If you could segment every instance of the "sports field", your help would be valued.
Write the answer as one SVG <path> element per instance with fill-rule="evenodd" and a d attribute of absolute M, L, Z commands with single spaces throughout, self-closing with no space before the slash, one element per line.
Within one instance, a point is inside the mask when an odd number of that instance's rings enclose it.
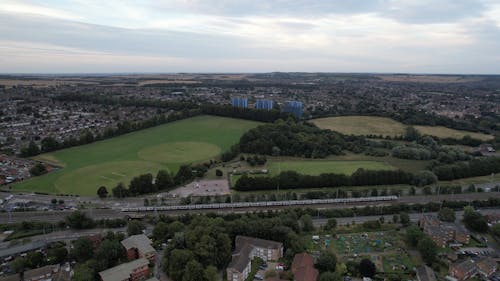
<path fill-rule="evenodd" d="M 452 129 L 441 126 L 414 126 L 421 134 L 425 134 L 435 136 L 441 138 L 451 138 L 460 139 L 467 135 L 475 139 L 486 141 L 493 139 L 494 137 L 491 135 L 480 133 L 465 131 Z"/>
<path fill-rule="evenodd" d="M 243 133 L 259 124 L 258 122 L 211 116 L 199 116 L 131 133 L 110 139 L 41 155 L 36 158 L 40 160 L 58 164 L 64 167 L 60 170 L 40 177 L 35 178 L 13 185 L 14 189 L 20 190 L 83 195 L 95 195 L 98 187 L 102 185 L 106 186 L 109 192 L 119 181 L 127 184 L 133 177 L 143 173 L 150 172 L 154 174 L 160 169 L 167 169 L 175 173 L 181 164 L 201 162 L 215 157 L 237 142 Z"/>
<path fill-rule="evenodd" d="M 404 134 L 407 126 L 404 124 L 389 118 L 370 116 L 342 116 L 338 117 L 331 117 L 315 119 L 310 121 L 320 128 L 324 129 L 328 129 L 349 135 L 371 135 L 394 136 L 399 136 Z M 493 136 L 485 134 L 473 132 L 452 129 L 440 126 L 413 126 L 422 134 L 435 136 L 441 138 L 453 138 L 460 139 L 467 135 L 471 136 L 473 138 L 483 140 L 489 140 L 493 138 Z"/>
<path fill-rule="evenodd" d="M 328 129 L 349 135 L 351 134 L 358 135 L 373 135 L 394 136 L 403 135 L 405 131 L 405 125 L 390 118 L 369 116 L 341 116 L 339 117 L 331 117 L 315 119 L 310 121 L 320 128 L 324 129 Z"/>
<path fill-rule="evenodd" d="M 324 173 L 333 173 L 350 175 L 360 168 L 368 170 L 390 170 L 395 168 L 383 162 L 373 161 L 342 161 L 320 160 L 307 160 L 295 161 L 291 161 L 271 161 L 266 165 L 271 175 L 275 175 L 279 174 L 279 171 L 295 171 L 301 174 L 312 175 L 318 175 Z"/>

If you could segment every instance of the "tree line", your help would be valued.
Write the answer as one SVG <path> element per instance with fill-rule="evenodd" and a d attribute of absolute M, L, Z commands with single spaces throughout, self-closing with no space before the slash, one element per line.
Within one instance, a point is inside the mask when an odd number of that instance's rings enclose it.
<path fill-rule="evenodd" d="M 280 112 L 278 109 L 266 110 L 251 108 L 244 108 L 236 107 L 229 105 L 224 105 L 206 104 L 201 107 L 201 111 L 205 114 L 227 117 L 237 118 L 257 121 L 264 122 L 273 122 L 279 119 L 284 119 L 293 118 L 291 114 L 284 112 Z"/>
<path fill-rule="evenodd" d="M 439 180 L 449 180 L 472 177 L 489 175 L 493 173 L 497 173 L 500 172 L 500 157 L 486 157 L 482 158 L 476 158 L 469 161 L 463 162 L 459 162 L 454 164 L 438 165 L 433 168 L 433 172 L 435 173 Z"/>
<path fill-rule="evenodd" d="M 344 174 L 324 173 L 317 176 L 300 174 L 294 171 L 285 171 L 274 177 L 268 176 L 262 176 L 256 177 L 245 175 L 238 179 L 234 187 L 236 190 L 243 191 L 258 190 L 289 189 L 321 188 L 326 187 L 353 186 L 378 185 L 411 184 L 414 178 L 412 174 L 401 170 L 369 170 L 359 169 L 350 176 Z"/>

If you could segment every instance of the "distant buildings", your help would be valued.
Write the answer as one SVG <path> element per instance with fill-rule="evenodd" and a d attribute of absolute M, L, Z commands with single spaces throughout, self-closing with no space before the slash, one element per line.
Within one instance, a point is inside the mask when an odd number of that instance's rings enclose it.
<path fill-rule="evenodd" d="M 273 109 L 274 104 L 273 100 L 258 99 L 257 101 L 256 99 L 255 107 L 256 109 L 267 110 L 269 110 L 268 111 Z"/>
<path fill-rule="evenodd" d="M 296 118 L 301 119 L 303 114 L 303 106 L 302 102 L 298 101 L 287 101 L 284 106 L 283 109 L 284 112 L 287 112 L 295 116 Z"/>
<path fill-rule="evenodd" d="M 247 278 L 251 270 L 251 262 L 254 257 L 258 257 L 265 261 L 272 260 L 277 260 L 283 256 L 283 244 L 278 242 L 243 236 L 237 236 L 235 240 L 235 250 L 233 253 L 231 262 L 227 269 L 227 279 L 230 281 L 242 281 Z"/>
<path fill-rule="evenodd" d="M 248 99 L 246 98 L 239 97 L 235 97 L 231 100 L 233 108 L 234 107 L 244 108 L 248 108 Z"/>
<path fill-rule="evenodd" d="M 456 242 L 456 244 L 468 244 L 470 240 L 470 234 L 464 227 L 451 223 L 444 223 L 440 221 L 437 217 L 429 215 L 423 215 L 419 221 L 419 225 L 423 230 L 439 247 L 446 247 L 449 242 Z"/>

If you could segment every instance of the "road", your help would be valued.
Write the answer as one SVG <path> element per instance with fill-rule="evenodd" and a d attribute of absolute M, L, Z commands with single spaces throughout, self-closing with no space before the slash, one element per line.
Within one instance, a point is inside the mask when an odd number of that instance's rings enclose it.
<path fill-rule="evenodd" d="M 227 209 L 184 210 L 170 211 L 153 212 L 147 213 L 152 215 L 156 214 L 179 215 L 187 213 L 216 213 L 220 214 L 233 213 L 242 213 L 263 210 L 276 210 L 288 208 L 306 208 L 308 207 L 318 209 L 350 208 L 354 207 L 375 206 L 389 205 L 397 203 L 412 204 L 419 203 L 423 204 L 431 202 L 454 201 L 462 201 L 485 200 L 489 198 L 500 198 L 500 192 L 489 192 L 487 193 L 473 193 L 448 195 L 410 196 L 406 196 L 400 197 L 397 201 L 385 202 L 371 202 L 351 204 L 336 204 L 289 206 L 259 207 Z M 14 223 L 24 221 L 38 221 L 57 222 L 62 220 L 73 211 L 66 210 L 64 211 L 45 211 L 0 213 L 0 223 Z M 88 209 L 82 210 L 88 215 L 94 219 L 105 219 L 124 218 L 127 214 L 120 211 L 120 208 L 114 209 Z"/>
<path fill-rule="evenodd" d="M 337 222 L 337 225 L 345 225 L 350 224 L 354 221 L 357 224 L 361 224 L 367 221 L 371 221 L 381 219 L 379 218 L 384 217 L 385 222 L 392 222 L 393 215 L 376 215 L 374 216 L 361 216 L 349 217 L 335 218 Z M 327 223 L 328 219 L 313 219 L 313 223 L 315 227 L 323 226 Z M 479 210 L 483 215 L 496 213 L 500 213 L 500 208 L 498 209 L 487 209 Z M 417 222 L 421 216 L 421 213 L 410 213 L 409 216 L 411 222 Z M 461 219 L 463 215 L 463 211 L 455 211 L 455 215 L 457 219 Z M 437 212 L 426 212 L 425 214 L 437 215 Z"/>

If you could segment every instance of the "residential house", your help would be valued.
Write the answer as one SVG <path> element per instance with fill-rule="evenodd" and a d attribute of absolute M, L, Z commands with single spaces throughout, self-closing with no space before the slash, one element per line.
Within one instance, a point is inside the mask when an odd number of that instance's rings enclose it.
<path fill-rule="evenodd" d="M 484 258 L 476 263 L 477 271 L 480 275 L 486 278 L 490 277 L 497 271 L 498 267 L 497 263 L 493 259 L 489 258 Z"/>
<path fill-rule="evenodd" d="M 314 268 L 314 261 L 312 256 L 306 253 L 299 253 L 301 254 L 296 254 L 293 260 L 291 269 L 294 275 L 294 281 L 316 281 L 318 276 L 318 270 Z"/>
<path fill-rule="evenodd" d="M 228 281 L 244 281 L 248 276 L 251 269 L 251 262 L 254 257 L 258 257 L 265 261 L 272 260 L 277 260 L 283 256 L 283 244 L 278 242 L 267 240 L 243 236 L 237 236 L 235 240 L 235 249 L 232 255 L 232 259 L 227 269 Z"/>
<path fill-rule="evenodd" d="M 100 275 L 102 281 L 135 281 L 146 280 L 149 274 L 149 263 L 148 259 L 144 258 L 140 258 L 130 262 L 121 264 L 112 268 L 99 272 L 99 277 Z"/>
<path fill-rule="evenodd" d="M 23 281 L 44 281 L 61 280 L 61 281 L 65 280 L 70 281 L 69 271 L 63 271 L 59 265 L 48 265 L 43 267 L 33 269 L 25 271 L 23 275 L 24 276 Z"/>
<path fill-rule="evenodd" d="M 459 263 L 455 263 L 450 265 L 450 274 L 454 277 L 459 281 L 467 280 L 468 279 L 472 277 L 476 274 L 476 267 L 474 263 L 470 260 L 469 260 L 464 261 Z"/>
<path fill-rule="evenodd" d="M 417 278 L 418 281 L 435 281 L 437 280 L 434 272 L 431 268 L 425 265 L 421 265 L 416 268 L 416 272 Z"/>
<path fill-rule="evenodd" d="M 126 250 L 128 259 L 131 260 L 139 258 L 147 258 L 150 262 L 154 262 L 156 257 L 156 253 L 155 249 L 151 246 L 152 242 L 147 236 L 143 234 L 138 235 L 133 235 L 121 241 L 121 245 L 122 244 Z"/>
<path fill-rule="evenodd" d="M 440 247 L 446 247 L 449 242 L 455 242 L 459 245 L 468 244 L 470 240 L 470 234 L 468 230 L 461 226 L 453 223 L 445 223 L 440 221 L 437 217 L 430 215 L 423 215 L 419 221 L 419 225 L 422 230 Z"/>

